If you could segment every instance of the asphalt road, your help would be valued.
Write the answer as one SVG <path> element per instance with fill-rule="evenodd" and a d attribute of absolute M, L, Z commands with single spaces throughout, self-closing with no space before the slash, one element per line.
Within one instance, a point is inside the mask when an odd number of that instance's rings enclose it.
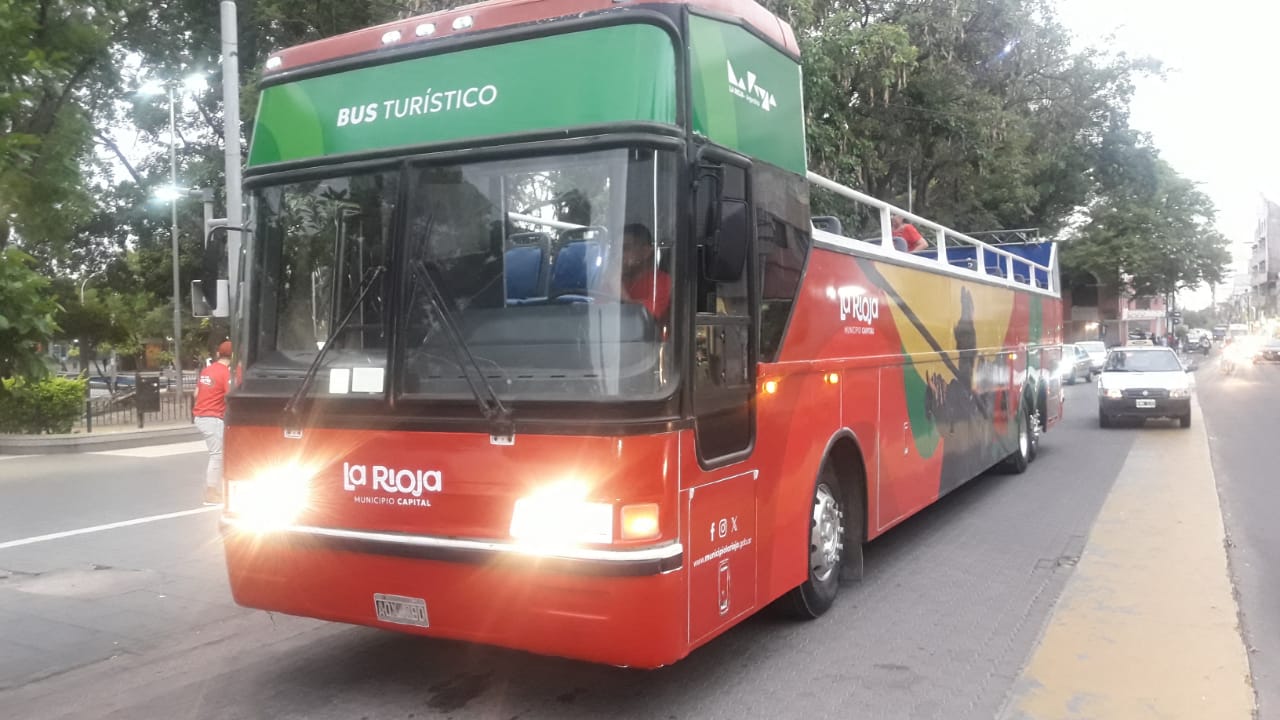
<path fill-rule="evenodd" d="M 1210 438 L 1211 453 L 1228 534 L 1229 556 L 1241 608 L 1242 620 L 1258 702 L 1258 718 L 1280 718 L 1280 604 L 1280 525 L 1276 521 L 1280 495 L 1280 364 L 1241 367 L 1231 375 L 1220 374 L 1216 365 L 1207 366 L 1199 374 L 1198 393 Z"/>
<path fill-rule="evenodd" d="M 143 458 L 104 454 L 0 459 L 0 716 L 38 718 L 639 718 L 992 718 L 1005 702 L 1083 548 L 1084 540 L 1137 434 L 1159 428 L 1099 431 L 1091 386 L 1068 388 L 1068 419 L 1045 438 L 1040 457 L 1024 476 L 988 475 L 961 488 L 868 547 L 866 580 L 845 590 L 834 609 L 815 623 L 795 623 L 760 614 L 672 667 L 650 672 L 622 670 L 239 609 L 229 601 L 214 514 L 205 512 L 13 546 L 23 538 L 199 508 L 202 453 Z"/>

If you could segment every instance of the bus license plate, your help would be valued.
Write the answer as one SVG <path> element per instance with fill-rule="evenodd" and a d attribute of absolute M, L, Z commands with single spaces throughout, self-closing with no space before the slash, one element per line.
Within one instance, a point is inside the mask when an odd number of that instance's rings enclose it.
<path fill-rule="evenodd" d="M 1136 408 L 1156 408 L 1156 401 L 1152 399 L 1137 399 L 1136 402 Z"/>
<path fill-rule="evenodd" d="M 391 623 L 426 627 L 430 627 L 424 599 L 395 595 L 375 593 L 373 597 L 378 620 Z"/>

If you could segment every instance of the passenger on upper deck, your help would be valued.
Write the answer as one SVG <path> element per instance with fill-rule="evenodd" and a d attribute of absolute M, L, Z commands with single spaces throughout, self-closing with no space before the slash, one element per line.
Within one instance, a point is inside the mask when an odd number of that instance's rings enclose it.
<path fill-rule="evenodd" d="M 916 252 L 928 248 L 928 243 L 914 226 L 907 222 L 901 216 L 893 215 L 891 219 L 895 249 L 904 249 L 908 252 Z"/>

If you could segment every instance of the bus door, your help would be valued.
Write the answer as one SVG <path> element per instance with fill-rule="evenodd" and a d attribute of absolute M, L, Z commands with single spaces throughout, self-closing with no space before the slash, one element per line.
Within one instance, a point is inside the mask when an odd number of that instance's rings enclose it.
<path fill-rule="evenodd" d="M 719 166 L 721 183 L 718 229 L 699 244 L 692 370 L 693 402 L 699 461 L 706 467 L 717 466 L 741 457 L 751 449 L 754 433 L 755 350 L 749 287 L 752 273 L 747 258 L 752 257 L 754 226 L 748 200 L 747 168 L 725 162 Z"/>
<path fill-rule="evenodd" d="M 739 462 L 749 457 L 753 445 L 756 343 L 752 325 L 751 293 L 754 226 L 750 210 L 747 168 L 731 162 L 704 162 L 701 171 L 718 177 L 719 199 L 711 231 L 698 231 L 692 371 L 692 392 L 697 462 L 686 465 L 687 539 L 689 551 L 689 641 L 694 643 L 756 608 L 757 582 L 756 541 L 756 487 L 758 473 L 752 464 Z M 701 197 L 694 205 L 707 209 L 707 201 Z"/>

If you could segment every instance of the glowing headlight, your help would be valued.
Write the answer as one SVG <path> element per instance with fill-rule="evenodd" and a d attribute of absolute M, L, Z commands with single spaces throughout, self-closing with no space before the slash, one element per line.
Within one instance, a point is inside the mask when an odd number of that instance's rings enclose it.
<path fill-rule="evenodd" d="M 1099 388 L 1100 394 L 1105 397 L 1115 399 L 1122 398 L 1123 396 L 1122 390 L 1115 388 Z"/>
<path fill-rule="evenodd" d="M 306 469 L 293 465 L 286 465 L 260 474 L 252 480 L 229 481 L 227 487 L 227 501 L 226 512 L 237 517 L 245 526 L 258 531 L 265 531 L 291 525 L 308 509 L 310 498 L 310 482 L 314 473 Z"/>
<path fill-rule="evenodd" d="M 582 482 L 566 481 L 549 485 L 515 502 L 510 529 L 511 536 L 521 542 L 537 546 L 591 543 L 608 544 L 613 540 L 613 505 L 606 503 L 590 502 L 585 499 L 590 489 Z"/>

